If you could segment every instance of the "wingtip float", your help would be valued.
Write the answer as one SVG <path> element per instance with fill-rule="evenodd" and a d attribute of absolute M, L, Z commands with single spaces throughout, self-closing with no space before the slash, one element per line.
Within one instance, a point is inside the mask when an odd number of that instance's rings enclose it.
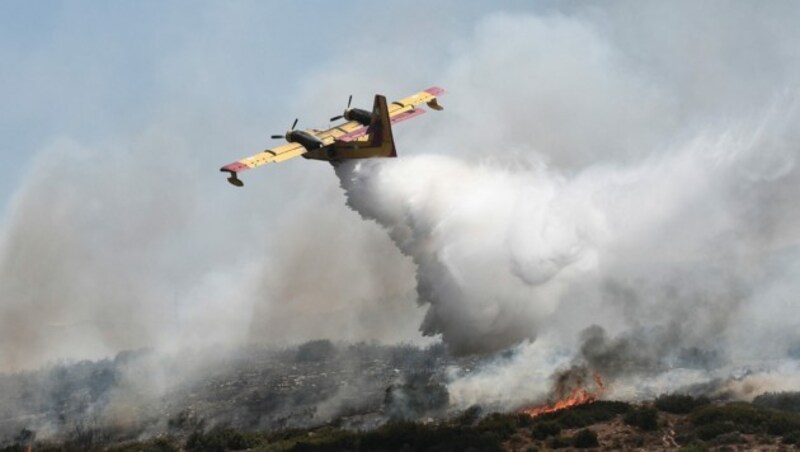
<path fill-rule="evenodd" d="M 438 103 L 438 98 L 446 92 L 443 88 L 432 87 L 405 98 L 388 104 L 385 97 L 379 94 L 375 96 L 372 111 L 351 107 L 352 94 L 342 115 L 332 117 L 330 121 L 346 120 L 346 122 L 325 130 L 308 129 L 296 131 L 297 119 L 286 133 L 281 135 L 272 135 L 272 139 L 285 139 L 287 143 L 226 165 L 219 170 L 228 174 L 228 183 L 241 188 L 245 183 L 237 176 L 242 172 L 269 163 L 276 163 L 300 156 L 310 159 L 327 161 L 333 163 L 344 160 L 377 157 L 397 157 L 392 131 L 392 125 L 425 113 L 422 103 L 439 112 L 444 108 Z"/>

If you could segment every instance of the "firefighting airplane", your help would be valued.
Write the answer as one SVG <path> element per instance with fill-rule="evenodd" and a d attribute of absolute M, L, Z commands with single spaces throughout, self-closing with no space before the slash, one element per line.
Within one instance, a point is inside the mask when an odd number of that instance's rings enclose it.
<path fill-rule="evenodd" d="M 372 112 L 351 107 L 352 95 L 348 99 L 347 107 L 341 115 L 331 118 L 331 122 L 346 118 L 347 122 L 325 130 L 312 129 L 302 130 L 295 130 L 298 121 L 296 118 L 291 128 L 283 135 L 272 135 L 272 139 L 285 139 L 288 143 L 221 167 L 220 171 L 229 173 L 228 181 L 235 186 L 241 187 L 245 184 L 237 175 L 242 172 L 269 163 L 276 163 L 300 156 L 307 159 L 324 160 L 335 164 L 341 160 L 377 157 L 397 157 L 392 131 L 393 124 L 421 115 L 426 111 L 418 105 L 424 104 L 437 111 L 443 109 L 438 102 L 438 97 L 446 92 L 441 88 L 433 87 L 387 105 L 386 98 L 382 95 L 375 95 Z"/>

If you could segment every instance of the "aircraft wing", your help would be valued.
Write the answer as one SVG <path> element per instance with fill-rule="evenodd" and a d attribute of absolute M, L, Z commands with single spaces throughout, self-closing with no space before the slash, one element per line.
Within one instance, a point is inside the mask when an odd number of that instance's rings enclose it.
<path fill-rule="evenodd" d="M 435 110 L 441 110 L 442 108 L 437 101 L 438 97 L 445 93 L 445 90 L 439 87 L 432 87 L 398 101 L 392 102 L 389 108 L 390 112 L 390 116 L 394 116 L 403 112 L 414 108 L 424 103 Z"/>
<path fill-rule="evenodd" d="M 241 182 L 237 177 L 238 173 L 266 164 L 280 162 L 299 156 L 307 152 L 307 149 L 298 143 L 288 143 L 262 152 L 229 164 L 222 167 L 220 171 L 229 173 L 231 175 L 228 179 L 232 184 L 240 186 Z"/>
<path fill-rule="evenodd" d="M 285 144 L 223 166 L 220 171 L 229 173 L 228 181 L 234 185 L 239 186 L 243 185 L 242 181 L 237 178 L 238 173 L 266 164 L 281 162 L 304 154 L 309 150 L 298 142 Z M 418 106 L 425 104 L 435 110 L 443 109 L 437 102 L 438 97 L 446 92 L 440 87 L 432 87 L 400 100 L 391 103 L 388 107 L 388 112 L 391 125 L 424 114 L 425 110 Z M 368 127 L 355 121 L 349 121 L 326 130 L 309 129 L 301 132 L 310 140 L 319 146 L 326 147 L 331 145 L 338 141 L 347 142 L 362 139 L 368 132 Z"/>
<path fill-rule="evenodd" d="M 438 103 L 437 98 L 446 92 L 444 89 L 437 87 L 432 87 L 398 101 L 392 102 L 389 106 L 389 114 L 392 125 L 405 120 L 424 114 L 427 111 L 419 106 L 426 103 L 430 108 L 437 110 L 444 109 Z M 367 134 L 368 127 L 360 124 L 354 120 L 338 126 L 324 131 L 319 132 L 317 136 L 328 144 L 327 138 L 338 141 L 351 142 Z"/>
<path fill-rule="evenodd" d="M 367 127 L 355 121 L 350 121 L 323 131 L 315 130 L 315 136 L 321 140 L 327 145 L 331 144 L 335 141 L 350 141 L 360 136 L 366 135 L 367 131 Z M 347 139 L 351 137 L 353 139 Z"/>

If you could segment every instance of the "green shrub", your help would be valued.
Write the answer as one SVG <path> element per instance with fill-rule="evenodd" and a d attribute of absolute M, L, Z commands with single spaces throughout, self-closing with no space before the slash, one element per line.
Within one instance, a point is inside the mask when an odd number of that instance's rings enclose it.
<path fill-rule="evenodd" d="M 389 425 L 361 435 L 360 446 L 361 450 L 395 450 L 407 444 L 418 450 L 466 450 L 471 448 L 477 450 L 497 451 L 502 450 L 502 442 L 511 436 L 514 430 L 508 430 L 508 423 L 500 422 L 501 416 L 495 416 L 493 420 L 487 423 L 482 423 L 476 428 L 464 428 L 445 425 L 425 425 L 414 423 L 406 423 L 393 426 Z"/>
<path fill-rule="evenodd" d="M 728 422 L 715 422 L 700 426 L 696 430 L 696 434 L 700 439 L 708 441 L 722 435 L 736 431 L 736 426 Z"/>
<path fill-rule="evenodd" d="M 757 396 L 753 401 L 753 405 L 764 408 L 791 412 L 800 413 L 800 392 L 780 392 L 778 393 L 767 393 Z"/>
<path fill-rule="evenodd" d="M 301 438 L 287 450 L 298 452 L 316 451 L 373 450 L 387 451 L 392 450 L 458 451 L 469 450 L 492 451 L 503 451 L 502 445 L 512 434 L 508 432 L 508 419 L 513 419 L 515 415 L 495 415 L 487 422 L 477 427 L 468 427 L 444 424 L 423 424 L 405 421 L 391 422 L 371 431 L 359 432 L 331 431 L 324 436 L 316 435 L 312 438 L 307 437 Z"/>
<path fill-rule="evenodd" d="M 766 422 L 766 432 L 772 435 L 784 435 L 796 430 L 800 430 L 800 417 L 789 415 L 782 413 L 771 413 Z"/>
<path fill-rule="evenodd" d="M 473 405 L 467 409 L 463 412 L 455 419 L 455 423 L 462 426 L 470 426 L 475 424 L 480 418 L 482 411 L 481 407 L 477 405 Z"/>
<path fill-rule="evenodd" d="M 552 449 L 557 449 L 566 448 L 571 446 L 570 442 L 566 438 L 559 436 L 550 438 L 547 443 L 547 446 Z"/>
<path fill-rule="evenodd" d="M 763 427 L 769 417 L 769 413 L 746 403 L 736 402 L 725 405 L 701 407 L 694 411 L 690 417 L 692 423 L 696 426 L 700 426 L 709 424 L 729 422 L 736 426 L 738 430 L 744 433 L 754 433 L 763 430 Z"/>
<path fill-rule="evenodd" d="M 737 402 L 719 406 L 710 406 L 699 408 L 690 417 L 692 423 L 696 426 L 700 426 L 718 423 L 728 423 L 734 426 L 736 430 L 746 434 L 753 433 L 767 433 L 771 435 L 783 435 L 796 430 L 800 430 L 800 415 L 792 413 L 785 413 L 762 409 L 746 403 Z"/>
<path fill-rule="evenodd" d="M 677 444 L 681 446 L 686 446 L 697 440 L 696 434 L 692 431 L 681 431 L 675 433 L 674 439 Z"/>
<path fill-rule="evenodd" d="M 215 428 L 206 433 L 200 432 L 193 433 L 188 439 L 186 445 L 187 450 L 193 452 L 222 452 L 230 450 L 236 450 L 247 449 L 256 446 L 259 442 L 255 435 L 242 432 L 229 428 Z"/>
<path fill-rule="evenodd" d="M 565 410 L 560 416 L 556 417 L 554 421 L 564 429 L 581 428 L 595 424 L 595 417 L 588 415 L 584 412 L 572 410 Z"/>
<path fill-rule="evenodd" d="M 650 407 L 642 407 L 633 410 L 627 413 L 624 418 L 624 422 L 629 425 L 633 426 L 645 431 L 652 431 L 658 429 L 658 418 L 657 409 Z"/>
<path fill-rule="evenodd" d="M 517 424 L 519 428 L 527 428 L 532 426 L 536 423 L 535 422 L 534 418 L 526 414 L 519 414 L 516 416 L 517 420 Z"/>
<path fill-rule="evenodd" d="M 167 438 L 159 438 L 141 442 L 136 442 L 116 447 L 112 447 L 104 450 L 111 452 L 176 452 L 180 451 L 180 447 Z"/>
<path fill-rule="evenodd" d="M 707 405 L 711 402 L 708 398 L 704 397 L 695 398 L 689 395 L 679 394 L 663 394 L 655 399 L 655 406 L 658 410 L 675 414 L 687 414 L 689 413 L 699 406 Z"/>
<path fill-rule="evenodd" d="M 325 339 L 321 340 L 312 340 L 298 346 L 295 357 L 296 361 L 301 362 L 320 362 L 327 361 L 333 358 L 336 353 L 336 348 L 331 341 Z"/>
<path fill-rule="evenodd" d="M 599 443 L 597 435 L 593 430 L 587 429 L 580 430 L 573 438 L 572 443 L 573 447 L 578 448 L 590 448 L 599 447 Z"/>
<path fill-rule="evenodd" d="M 562 430 L 559 424 L 551 421 L 545 422 L 537 422 L 534 426 L 532 430 L 532 436 L 537 439 L 544 440 L 552 436 L 557 436 Z"/>
<path fill-rule="evenodd" d="M 483 419 L 478 423 L 477 428 L 483 431 L 494 431 L 503 435 L 510 435 L 514 433 L 518 426 L 518 419 L 516 415 L 510 414 L 492 413 L 492 414 Z"/>
<path fill-rule="evenodd" d="M 717 436 L 712 440 L 712 444 L 717 445 L 725 445 L 740 444 L 746 442 L 742 435 L 737 431 L 731 431 L 733 432 L 724 433 Z"/>
<path fill-rule="evenodd" d="M 27 448 L 17 444 L 13 445 L 7 446 L 0 448 L 0 452 L 25 452 Z"/>
<path fill-rule="evenodd" d="M 679 449 L 680 452 L 705 452 L 709 450 L 707 446 L 703 442 L 699 441 L 695 441 Z"/>
<path fill-rule="evenodd" d="M 639 434 L 635 434 L 630 436 L 627 440 L 628 445 L 629 445 L 636 448 L 643 448 L 646 442 L 646 437 L 643 435 Z"/>
<path fill-rule="evenodd" d="M 782 442 L 785 444 L 789 444 L 800 445 L 800 430 L 797 430 L 785 435 L 784 436 Z"/>

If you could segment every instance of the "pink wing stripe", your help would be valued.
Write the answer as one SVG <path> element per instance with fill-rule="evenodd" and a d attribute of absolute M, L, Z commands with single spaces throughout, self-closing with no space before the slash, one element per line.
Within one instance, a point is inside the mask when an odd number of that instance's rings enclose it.
<path fill-rule="evenodd" d="M 250 169 L 248 166 L 242 163 L 238 162 L 235 162 L 224 166 L 219 170 L 222 171 L 227 171 L 235 173 L 241 172 Z"/>
<path fill-rule="evenodd" d="M 445 93 L 445 90 L 439 87 L 432 87 L 425 90 L 424 91 L 433 96 L 438 96 Z"/>
<path fill-rule="evenodd" d="M 402 121 L 424 114 L 426 110 L 418 107 L 418 108 L 400 114 L 391 118 L 391 123 L 393 124 Z"/>
<path fill-rule="evenodd" d="M 338 141 L 347 142 L 353 141 L 357 138 L 366 134 L 368 127 L 364 126 L 349 133 L 341 136 L 337 139 Z"/>

